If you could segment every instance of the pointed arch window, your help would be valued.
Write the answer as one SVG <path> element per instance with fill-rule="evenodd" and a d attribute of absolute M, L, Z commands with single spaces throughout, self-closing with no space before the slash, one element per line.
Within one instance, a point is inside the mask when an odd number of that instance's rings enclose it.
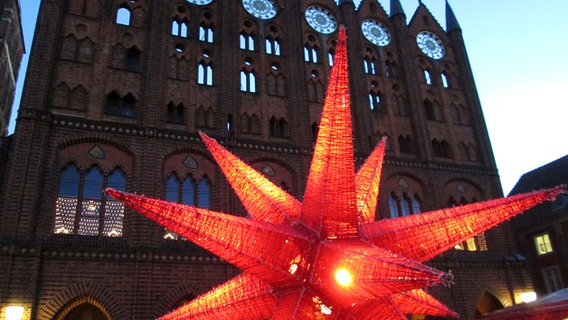
<path fill-rule="evenodd" d="M 304 47 L 304 61 L 307 62 L 314 63 L 318 63 L 319 59 L 318 48 L 314 46 L 307 45 L 305 46 Z"/>
<path fill-rule="evenodd" d="M 430 69 L 424 69 L 423 73 L 424 77 L 424 80 L 427 85 L 432 85 L 432 81 L 431 74 L 429 70 Z"/>
<path fill-rule="evenodd" d="M 448 77 L 445 73 L 441 73 L 440 77 L 441 77 L 442 86 L 445 88 L 449 88 L 450 85 Z"/>
<path fill-rule="evenodd" d="M 172 20 L 171 29 L 171 35 L 179 37 L 186 38 L 188 37 L 188 27 L 187 23 L 176 18 Z"/>
<path fill-rule="evenodd" d="M 334 65 L 334 61 L 335 51 L 334 49 L 330 49 L 328 52 L 328 63 L 330 67 Z"/>
<path fill-rule="evenodd" d="M 273 37 L 267 37 L 265 40 L 265 53 L 271 55 L 280 56 L 281 54 L 281 49 L 280 40 L 276 38 L 276 39 L 271 38 Z"/>
<path fill-rule="evenodd" d="M 198 40 L 202 42 L 213 43 L 214 41 L 214 30 L 212 26 L 210 25 L 208 26 L 204 24 L 203 24 L 199 27 L 198 36 Z"/>
<path fill-rule="evenodd" d="M 198 65 L 197 72 L 197 83 L 203 85 L 212 86 L 213 84 L 213 69 L 211 65 L 204 62 L 200 62 Z"/>
<path fill-rule="evenodd" d="M 240 49 L 244 50 L 253 51 L 255 50 L 255 39 L 253 35 L 248 33 L 242 32 L 239 37 L 239 45 Z"/>
<path fill-rule="evenodd" d="M 98 166 L 93 166 L 86 173 L 81 173 L 75 165 L 71 164 L 62 170 L 60 177 L 58 199 L 57 197 L 54 227 L 53 232 L 57 234 L 73 234 L 89 236 L 99 236 L 118 237 L 122 236 L 124 205 L 120 202 L 107 197 L 102 191 L 105 187 L 111 187 L 118 190 L 125 190 L 126 182 L 124 172 L 118 167 L 106 176 Z"/>
<path fill-rule="evenodd" d="M 369 101 L 369 106 L 371 111 L 378 111 L 380 110 L 381 102 L 381 96 L 380 94 L 373 91 L 370 91 L 368 95 Z"/>
<path fill-rule="evenodd" d="M 377 64 L 375 60 L 375 59 L 367 57 L 363 60 L 364 68 L 364 72 L 367 74 L 376 75 L 377 73 Z"/>
<path fill-rule="evenodd" d="M 240 90 L 243 92 L 247 92 L 256 93 L 256 77 L 254 72 L 252 71 L 246 70 L 242 70 L 240 73 Z"/>
<path fill-rule="evenodd" d="M 130 26 L 131 22 L 131 13 L 129 9 L 124 7 L 120 7 L 117 11 L 115 23 L 121 25 Z"/>

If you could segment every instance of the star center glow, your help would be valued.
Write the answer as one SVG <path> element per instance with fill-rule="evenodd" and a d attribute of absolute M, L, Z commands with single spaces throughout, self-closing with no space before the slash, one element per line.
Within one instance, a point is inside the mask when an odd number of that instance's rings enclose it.
<path fill-rule="evenodd" d="M 351 285 L 353 281 L 353 279 L 352 274 L 348 271 L 350 270 L 344 269 L 340 269 L 336 270 L 335 274 L 334 274 L 336 282 L 341 286 L 343 287 L 347 287 Z"/>

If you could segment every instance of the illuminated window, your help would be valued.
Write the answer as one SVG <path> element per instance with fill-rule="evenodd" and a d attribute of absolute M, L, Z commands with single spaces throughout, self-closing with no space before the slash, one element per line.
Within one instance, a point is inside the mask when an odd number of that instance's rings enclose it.
<path fill-rule="evenodd" d="M 213 43 L 214 41 L 214 32 L 212 27 L 210 26 L 201 25 L 199 28 L 199 32 L 198 39 L 199 41 L 204 42 Z"/>
<path fill-rule="evenodd" d="M 364 72 L 367 74 L 376 75 L 377 73 L 376 61 L 374 59 L 366 57 L 363 62 L 364 62 Z"/>
<path fill-rule="evenodd" d="M 185 38 L 189 37 L 188 36 L 188 27 L 186 22 L 178 20 L 179 19 L 173 19 L 172 22 L 171 31 L 171 35 L 180 37 Z"/>
<path fill-rule="evenodd" d="M 551 244 L 549 235 L 545 233 L 534 237 L 534 240 L 536 248 L 537 254 L 540 255 L 548 254 L 553 252 L 553 249 Z"/>
<path fill-rule="evenodd" d="M 445 73 L 441 73 L 441 78 L 442 84 L 444 88 L 448 88 L 449 86 L 449 81 L 447 75 Z"/>
<path fill-rule="evenodd" d="M 280 42 L 278 39 L 272 39 L 271 37 L 267 37 L 265 41 L 265 46 L 266 46 L 265 50 L 266 54 L 272 55 L 279 56 L 281 55 L 281 51 Z"/>
<path fill-rule="evenodd" d="M 116 21 L 115 19 L 116 24 L 118 24 L 128 26 L 130 25 L 131 13 L 129 9 L 122 7 L 117 10 Z"/>
<path fill-rule="evenodd" d="M 240 90 L 244 92 L 248 92 L 255 93 L 256 91 L 256 77 L 253 71 L 242 70 L 240 73 Z"/>
<path fill-rule="evenodd" d="M 319 59 L 319 56 L 317 48 L 312 46 L 307 45 L 305 46 L 304 47 L 304 61 L 312 63 L 318 63 Z"/>
<path fill-rule="evenodd" d="M 201 62 L 198 64 L 197 73 L 197 83 L 203 85 L 212 86 L 213 84 L 213 69 L 211 65 L 205 63 L 205 62 Z"/>
<path fill-rule="evenodd" d="M 334 59 L 335 53 L 334 49 L 330 49 L 328 52 L 328 63 L 330 67 L 334 65 Z"/>
<path fill-rule="evenodd" d="M 368 93 L 369 102 L 369 106 L 370 110 L 375 111 L 379 111 L 380 109 L 381 99 L 381 95 L 378 93 L 372 91 Z"/>
<path fill-rule="evenodd" d="M 106 186 L 119 190 L 125 190 L 126 183 L 125 176 L 122 170 L 117 168 L 106 176 L 96 165 L 82 174 L 75 165 L 68 165 L 61 173 L 59 185 L 59 193 L 56 204 L 55 220 L 53 233 L 62 234 L 74 234 L 90 236 L 103 236 L 118 237 L 122 236 L 124 205 L 120 202 L 107 197 L 102 191 Z"/>
<path fill-rule="evenodd" d="M 245 50 L 254 51 L 255 49 L 255 41 L 254 36 L 246 33 L 241 33 L 239 39 L 239 45 L 240 49 Z"/>
<path fill-rule="evenodd" d="M 430 71 L 427 69 L 426 69 L 423 71 L 424 75 L 424 79 L 426 84 L 428 85 L 432 85 L 432 81 Z"/>

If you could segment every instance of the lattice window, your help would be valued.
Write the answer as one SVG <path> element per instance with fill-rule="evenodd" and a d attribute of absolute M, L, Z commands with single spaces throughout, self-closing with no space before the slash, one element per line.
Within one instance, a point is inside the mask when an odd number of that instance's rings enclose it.
<path fill-rule="evenodd" d="M 54 228 L 53 232 L 57 234 L 75 234 L 89 236 L 101 236 L 118 237 L 122 236 L 124 207 L 122 203 L 106 196 L 102 191 L 105 187 L 111 187 L 118 190 L 125 190 L 126 182 L 124 172 L 118 167 L 106 176 L 96 165 L 82 174 L 75 165 L 69 165 L 61 172 L 59 186 L 59 193 L 56 204 Z"/>

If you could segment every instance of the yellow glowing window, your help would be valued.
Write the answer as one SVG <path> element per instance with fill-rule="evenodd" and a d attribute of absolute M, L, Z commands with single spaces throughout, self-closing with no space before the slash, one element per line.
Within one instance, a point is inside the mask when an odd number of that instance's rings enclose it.
<path fill-rule="evenodd" d="M 540 235 L 534 237 L 534 238 L 536 249 L 538 255 L 542 255 L 553 252 L 553 249 L 551 244 L 549 235 L 547 234 L 542 234 Z"/>

